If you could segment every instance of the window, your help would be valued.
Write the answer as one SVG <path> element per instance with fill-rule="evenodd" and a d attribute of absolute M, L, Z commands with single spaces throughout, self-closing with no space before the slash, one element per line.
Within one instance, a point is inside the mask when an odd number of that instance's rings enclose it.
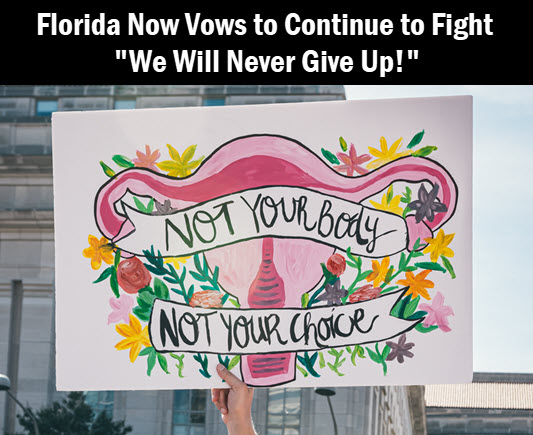
<path fill-rule="evenodd" d="M 267 435 L 300 435 L 301 398 L 301 389 L 297 388 L 288 388 L 286 389 L 270 389 L 268 399 Z"/>
<path fill-rule="evenodd" d="M 49 116 L 58 109 L 58 101 L 56 100 L 38 100 L 36 106 L 36 116 Z"/>
<path fill-rule="evenodd" d="M 221 106 L 225 105 L 225 98 L 206 98 L 205 100 L 204 98 L 203 105 L 206 106 Z"/>
<path fill-rule="evenodd" d="M 122 99 L 118 100 L 114 100 L 114 109 L 118 110 L 129 109 L 135 109 L 136 107 L 136 100 L 134 99 Z"/>
<path fill-rule="evenodd" d="M 114 396 L 114 391 L 90 391 L 85 393 L 86 394 L 85 399 L 86 403 L 92 408 L 95 413 L 95 416 L 99 415 L 102 411 L 106 413 L 109 417 L 113 418 Z"/>
<path fill-rule="evenodd" d="M 207 394 L 207 390 L 178 390 L 174 393 L 173 416 L 173 435 L 205 435 L 205 418 Z"/>

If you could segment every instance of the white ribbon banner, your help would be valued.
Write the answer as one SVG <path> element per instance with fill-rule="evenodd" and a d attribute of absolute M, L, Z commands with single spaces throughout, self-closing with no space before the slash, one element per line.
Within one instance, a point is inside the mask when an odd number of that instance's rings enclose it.
<path fill-rule="evenodd" d="M 143 256 L 143 251 L 153 246 L 156 254 L 159 250 L 162 257 L 188 256 L 208 250 L 256 238 L 268 237 L 308 239 L 343 250 L 351 247 L 353 254 L 376 258 L 395 254 L 405 249 L 408 243 L 406 222 L 401 216 L 365 207 L 360 204 L 305 188 L 284 186 L 252 189 L 223 196 L 166 215 L 144 214 L 122 202 L 124 213 L 135 227 L 135 231 L 118 242 L 119 248 L 137 256 Z"/>
<path fill-rule="evenodd" d="M 390 315 L 391 309 L 404 293 L 405 288 L 372 300 L 339 306 L 309 308 L 257 309 L 212 309 L 196 308 L 170 301 L 155 300 L 149 325 L 150 340 L 154 348 L 159 352 L 193 352 L 227 354 L 252 354 L 308 351 L 388 340 L 414 327 L 424 319 L 410 320 L 399 319 Z"/>

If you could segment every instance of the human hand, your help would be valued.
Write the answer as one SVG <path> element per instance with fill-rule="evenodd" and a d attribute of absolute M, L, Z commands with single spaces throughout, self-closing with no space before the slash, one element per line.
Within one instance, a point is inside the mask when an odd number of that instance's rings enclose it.
<path fill-rule="evenodd" d="M 228 430 L 228 435 L 255 435 L 256 433 L 254 429 L 251 414 L 251 409 L 253 398 L 253 389 L 248 386 L 234 375 L 221 364 L 217 365 L 217 371 L 219 375 L 228 385 L 230 389 L 220 389 L 218 388 L 212 389 L 212 400 L 222 414 L 222 418 Z"/>

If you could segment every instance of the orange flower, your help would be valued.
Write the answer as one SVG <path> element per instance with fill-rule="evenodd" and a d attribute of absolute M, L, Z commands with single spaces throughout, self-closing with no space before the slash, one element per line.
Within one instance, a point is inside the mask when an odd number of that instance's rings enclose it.
<path fill-rule="evenodd" d="M 125 338 L 114 346 L 118 350 L 124 350 L 130 348 L 129 358 L 132 363 L 135 361 L 139 354 L 142 346 L 150 347 L 151 345 L 148 333 L 148 326 L 143 327 L 142 329 L 141 324 L 137 318 L 131 314 L 129 316 L 130 320 L 129 325 L 125 324 L 116 324 L 116 331 Z"/>
<path fill-rule="evenodd" d="M 377 260 L 372 260 L 372 266 L 373 272 L 365 278 L 369 282 L 373 280 L 373 285 L 375 289 L 384 281 L 386 276 L 389 269 L 390 261 L 389 257 L 385 257 L 380 264 Z"/>
<path fill-rule="evenodd" d="M 156 165 L 156 161 L 160 158 L 160 153 L 159 149 L 152 152 L 149 145 L 145 145 L 145 154 L 140 151 L 136 151 L 137 159 L 132 160 L 136 167 L 142 167 L 150 169 L 157 172 L 160 172 Z"/>
<path fill-rule="evenodd" d="M 190 306 L 194 307 L 209 308 L 221 308 L 222 304 L 221 300 L 223 296 L 222 292 L 210 290 L 205 291 L 195 292 L 189 301 Z"/>
<path fill-rule="evenodd" d="M 91 259 L 91 266 L 94 270 L 98 270 L 101 266 L 102 260 L 108 264 L 113 264 L 114 259 L 113 252 L 113 248 L 111 244 L 109 244 L 109 240 L 103 237 L 99 240 L 94 235 L 89 235 L 88 240 L 90 247 L 83 250 L 83 256 Z"/>
<path fill-rule="evenodd" d="M 431 297 L 425 288 L 433 288 L 435 284 L 431 281 L 425 279 L 432 270 L 425 270 L 414 276 L 413 272 L 409 271 L 405 272 L 406 279 L 402 280 L 398 280 L 397 283 L 404 286 L 410 286 L 405 296 L 412 294 L 414 299 L 419 295 L 430 301 Z"/>

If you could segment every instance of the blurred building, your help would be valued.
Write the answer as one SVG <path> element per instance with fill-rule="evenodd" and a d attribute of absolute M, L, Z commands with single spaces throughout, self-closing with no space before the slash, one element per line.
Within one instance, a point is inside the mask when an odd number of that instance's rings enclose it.
<path fill-rule="evenodd" d="M 0 86 L 0 373 L 6 373 L 11 303 L 11 280 L 22 280 L 24 293 L 21 323 L 20 350 L 17 397 L 37 409 L 63 396 L 55 390 L 54 339 L 54 248 L 51 127 L 51 113 L 55 111 L 119 109 L 322 101 L 346 99 L 343 86 L 306 85 L 274 86 L 121 86 Z M 89 392 L 86 399 L 97 411 L 104 410 L 133 426 L 134 434 L 191 435 L 227 433 L 218 413 L 204 390 L 185 391 Z M 358 388 L 338 388 L 332 402 L 340 434 L 387 435 L 425 434 L 424 401 L 422 387 L 362 387 Z M 269 435 L 324 434 L 333 433 L 330 411 L 325 397 L 319 396 L 311 389 L 257 389 L 253 408 L 254 420 L 260 433 Z M 0 393 L 0 427 L 4 428 L 5 394 Z"/>
<path fill-rule="evenodd" d="M 473 383 L 456 385 L 435 385 L 427 386 L 425 394 L 427 414 L 427 426 L 429 435 L 492 434 L 533 434 L 533 374 L 493 373 L 475 373 Z"/>

